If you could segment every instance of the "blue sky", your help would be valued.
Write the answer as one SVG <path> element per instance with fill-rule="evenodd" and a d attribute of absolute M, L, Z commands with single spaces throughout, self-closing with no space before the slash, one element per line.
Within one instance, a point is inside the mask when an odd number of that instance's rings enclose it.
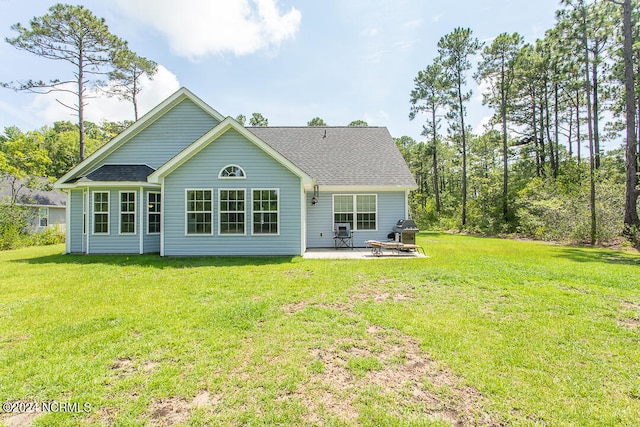
<path fill-rule="evenodd" d="M 105 19 L 112 32 L 128 41 L 133 51 L 160 64 L 160 72 L 141 95 L 140 106 L 143 114 L 183 85 L 225 116 L 261 112 L 272 125 L 304 125 L 315 116 L 321 117 L 330 125 L 346 125 L 353 120 L 362 119 L 375 126 L 386 126 L 394 137 L 407 135 L 421 141 L 422 118 L 409 121 L 409 94 L 413 86 L 413 78 L 437 56 L 437 41 L 456 27 L 470 27 L 480 40 L 489 41 L 502 32 L 519 32 L 531 43 L 554 24 L 559 1 L 489 0 L 430 1 L 424 0 L 179 0 L 90 0 L 78 2 Z M 58 120 L 74 120 L 73 116 L 56 102 L 56 95 L 37 95 L 0 89 L 0 129 L 13 124 L 27 131 Z M 16 49 L 2 40 L 0 44 L 0 81 L 67 78 L 73 71 L 67 64 L 48 61 Z M 54 2 L 37 0 L 0 0 L 0 38 L 14 37 L 11 25 L 19 22 L 26 25 L 33 16 L 42 16 Z M 97 122 L 101 119 L 120 120 L 133 118 L 132 107 L 115 99 L 95 98 L 87 106 L 87 119 Z M 468 121 L 478 131 L 491 112 L 481 105 L 481 90 L 469 74 L 469 88 L 475 92 L 469 107 Z"/>

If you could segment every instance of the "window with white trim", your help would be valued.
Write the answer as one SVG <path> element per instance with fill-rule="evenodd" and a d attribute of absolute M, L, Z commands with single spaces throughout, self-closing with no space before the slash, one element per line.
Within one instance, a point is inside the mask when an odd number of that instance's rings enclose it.
<path fill-rule="evenodd" d="M 93 217 L 93 234 L 109 234 L 109 192 L 93 192 L 93 198 L 94 210 Z"/>
<path fill-rule="evenodd" d="M 245 234 L 245 189 L 219 189 L 219 234 Z"/>
<path fill-rule="evenodd" d="M 356 230 L 377 230 L 377 225 L 376 221 L 377 213 L 377 195 L 356 195 Z"/>
<path fill-rule="evenodd" d="M 234 165 L 228 165 L 221 169 L 218 177 L 224 179 L 243 179 L 247 177 L 244 171 L 240 166 Z"/>
<path fill-rule="evenodd" d="M 373 194 L 347 195 L 338 194 L 333 196 L 333 215 L 334 223 L 346 223 L 350 224 L 352 230 L 377 230 L 377 195 Z"/>
<path fill-rule="evenodd" d="M 212 234 L 212 190 L 186 190 L 186 234 L 194 235 L 203 234 Z"/>
<path fill-rule="evenodd" d="M 120 234 L 136 234 L 136 192 L 120 192 Z"/>
<path fill-rule="evenodd" d="M 279 189 L 252 189 L 252 202 L 253 234 L 278 234 L 279 230 Z"/>
<path fill-rule="evenodd" d="M 157 192 L 148 192 L 148 218 L 147 222 L 148 226 L 147 234 L 156 234 L 160 233 L 161 223 L 161 193 Z"/>
<path fill-rule="evenodd" d="M 49 208 L 39 208 L 39 226 L 42 227 L 46 227 L 48 226 L 49 218 Z"/>

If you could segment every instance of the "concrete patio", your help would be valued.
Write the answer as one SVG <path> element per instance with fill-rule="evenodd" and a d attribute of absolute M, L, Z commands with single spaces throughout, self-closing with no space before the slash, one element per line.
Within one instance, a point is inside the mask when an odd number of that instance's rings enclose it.
<path fill-rule="evenodd" d="M 304 258 L 313 259 L 376 259 L 399 258 L 426 258 L 428 257 L 416 251 L 399 251 L 387 249 L 384 249 L 381 256 L 377 256 L 372 253 L 371 248 L 361 247 L 354 248 L 341 248 L 337 249 L 333 248 L 315 248 L 307 249 L 304 255 Z"/>

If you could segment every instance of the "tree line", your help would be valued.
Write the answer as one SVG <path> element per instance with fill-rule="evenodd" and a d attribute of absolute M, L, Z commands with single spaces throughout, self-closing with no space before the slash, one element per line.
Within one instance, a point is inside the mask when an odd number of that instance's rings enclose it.
<path fill-rule="evenodd" d="M 637 74 L 640 70 L 640 3 L 636 0 L 612 1 L 561 0 L 555 26 L 546 32 L 544 38 L 528 44 L 519 33 L 502 33 L 486 44 L 480 42 L 469 28 L 457 28 L 439 40 L 437 57 L 416 75 L 410 97 L 410 119 L 424 119 L 423 134 L 426 140 L 420 143 L 403 136 L 396 141 L 420 184 L 413 201 L 414 213 L 426 223 L 446 223 L 455 227 L 493 232 L 520 232 L 541 237 L 574 237 L 594 243 L 612 234 L 612 229 L 634 236 L 640 226 L 637 213 L 638 137 L 636 115 L 640 102 Z M 466 120 L 466 108 L 472 94 L 468 86 L 471 78 L 484 86 L 483 103 L 493 109 L 494 114 L 482 134 L 475 136 Z M 625 131 L 623 149 L 604 153 L 603 142 L 621 139 L 621 131 Z M 557 229 L 563 229 L 566 236 L 557 236 Z M 557 221 L 569 221 L 568 229 Z M 472 61 L 477 54 L 480 59 L 476 65 Z M 610 194 L 613 187 L 621 194 Z M 612 206 L 609 195 L 616 199 Z"/>

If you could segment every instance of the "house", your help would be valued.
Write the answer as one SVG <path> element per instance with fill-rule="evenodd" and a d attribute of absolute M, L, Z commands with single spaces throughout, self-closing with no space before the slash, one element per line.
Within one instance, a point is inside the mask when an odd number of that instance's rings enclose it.
<path fill-rule="evenodd" d="M 54 189 L 47 189 L 50 185 L 47 178 L 37 177 L 35 187 L 31 185 L 27 185 L 27 180 L 14 180 L 7 178 L 0 180 L 0 203 L 10 202 L 15 197 L 15 203 L 20 206 L 27 207 L 32 211 L 30 217 L 29 231 L 34 232 L 38 232 L 48 228 L 55 228 L 59 230 L 64 230 L 66 222 L 66 209 L 67 195 L 62 191 Z"/>
<path fill-rule="evenodd" d="M 54 186 L 67 192 L 67 253 L 159 253 L 164 256 L 199 255 L 302 255 L 307 248 L 332 247 L 334 222 L 346 222 L 352 225 L 355 245 L 363 246 L 366 239 L 385 239 L 398 219 L 408 217 L 407 193 L 417 185 L 387 129 L 378 127 L 245 127 L 230 117 L 225 117 L 183 87 L 57 181 Z"/>

